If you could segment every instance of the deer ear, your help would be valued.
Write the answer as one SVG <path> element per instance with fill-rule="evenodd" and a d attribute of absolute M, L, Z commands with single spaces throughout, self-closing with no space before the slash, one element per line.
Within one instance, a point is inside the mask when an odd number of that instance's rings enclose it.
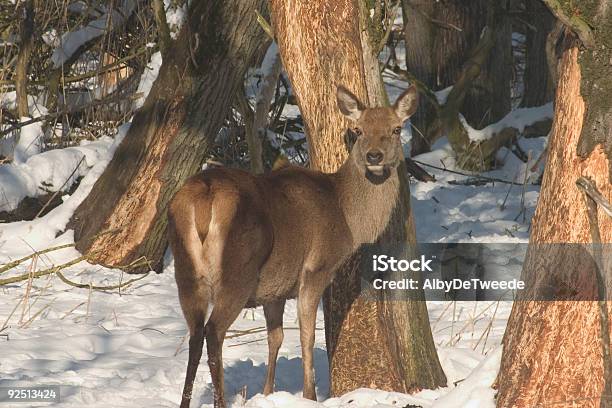
<path fill-rule="evenodd" d="M 411 85 L 404 93 L 399 96 L 395 103 L 393 107 L 396 114 L 404 123 L 407 119 L 414 114 L 418 106 L 418 94 L 415 86 Z"/>
<path fill-rule="evenodd" d="M 343 86 L 341 84 L 337 89 L 337 102 L 339 110 L 346 116 L 354 121 L 356 121 L 360 118 L 362 113 L 365 108 L 363 104 L 359 100 L 356 96 Z"/>

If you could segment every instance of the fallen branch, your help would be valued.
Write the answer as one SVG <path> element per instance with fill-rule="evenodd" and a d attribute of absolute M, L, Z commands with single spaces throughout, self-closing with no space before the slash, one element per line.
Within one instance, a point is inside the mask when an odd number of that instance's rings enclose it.
<path fill-rule="evenodd" d="M 66 244 L 53 247 L 42 250 L 41 251 L 37 251 L 29 255 L 24 257 L 8 263 L 0 267 L 0 274 L 5 272 L 34 257 L 44 254 L 62 249 L 73 247 L 76 245 L 72 243 L 70 244 Z"/>
<path fill-rule="evenodd" d="M 87 259 L 87 256 L 84 255 L 63 264 L 52 267 L 41 271 L 31 272 L 17 276 L 0 280 L 0 286 L 32 279 L 37 278 L 55 273 L 64 283 L 74 287 L 92 290 L 110 290 L 119 289 L 131 284 L 148 276 L 149 273 L 144 274 L 136 278 L 130 280 L 126 282 L 108 286 L 98 286 L 90 283 L 86 284 L 82 284 L 74 282 L 65 277 L 60 271 Z M 73 244 L 69 246 L 75 246 Z M 127 266 L 131 267 L 132 265 Z"/>
<path fill-rule="evenodd" d="M 477 179 L 489 182 L 498 182 L 506 184 L 517 185 L 521 185 L 523 184 L 498 178 L 485 176 L 481 175 L 475 175 L 453 170 L 448 169 L 444 167 L 441 167 L 418 161 L 419 160 L 412 160 L 421 165 L 450 173 L 468 177 L 471 177 L 472 181 Z M 451 180 L 448 184 L 462 184 L 457 181 Z"/>
<path fill-rule="evenodd" d="M 55 273 L 61 270 L 76 264 L 82 261 L 87 259 L 87 256 L 81 256 L 66 263 L 43 270 L 24 274 L 13 277 L 0 280 L 0 286 L 23 281 L 27 280 L 31 278 L 37 278 L 51 274 Z"/>
<path fill-rule="evenodd" d="M 69 285 L 74 287 L 87 289 L 94 290 L 109 290 L 120 289 L 127 286 L 148 276 L 149 274 L 148 272 L 136 278 L 130 280 L 126 282 L 115 285 L 105 286 L 100 286 L 89 284 L 81 284 L 71 281 L 64 276 L 61 272 L 57 271 L 56 274 L 63 282 Z"/>

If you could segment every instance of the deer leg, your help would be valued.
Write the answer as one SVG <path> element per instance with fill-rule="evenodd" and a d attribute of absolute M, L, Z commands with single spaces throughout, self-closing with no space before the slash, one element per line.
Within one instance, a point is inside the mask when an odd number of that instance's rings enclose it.
<path fill-rule="evenodd" d="M 308 291 L 304 291 L 305 293 L 300 292 L 298 299 L 298 313 L 300 329 L 300 337 L 302 352 L 304 378 L 303 397 L 309 399 L 316 401 L 315 382 L 313 359 L 313 351 L 315 334 L 316 316 L 317 309 L 320 298 L 315 293 Z"/>
<path fill-rule="evenodd" d="M 274 391 L 275 371 L 278 352 L 283 341 L 283 316 L 285 303 L 285 299 L 262 306 L 266 320 L 268 342 L 269 354 L 267 375 L 263 393 L 267 395 Z"/>
<path fill-rule="evenodd" d="M 190 332 L 189 347 L 189 357 L 185 381 L 180 408 L 189 408 L 193 388 L 193 384 L 201 357 L 202 353 L 204 337 L 204 322 L 200 320 Z"/>
<path fill-rule="evenodd" d="M 225 408 L 226 406 L 224 395 L 224 377 L 222 357 L 222 350 L 225 337 L 227 331 L 231 325 L 236 319 L 246 304 L 250 293 L 245 291 L 237 292 L 234 287 L 223 291 L 216 297 L 218 301 L 215 305 L 212 313 L 206 326 L 206 338 L 208 358 L 208 363 L 211 375 L 214 391 L 214 408 Z"/>
<path fill-rule="evenodd" d="M 210 369 L 213 387 L 214 408 L 225 408 L 224 391 L 223 365 L 222 362 L 222 349 L 225 332 L 220 333 L 213 324 L 207 327 L 206 335 L 208 362 L 209 369 Z"/>

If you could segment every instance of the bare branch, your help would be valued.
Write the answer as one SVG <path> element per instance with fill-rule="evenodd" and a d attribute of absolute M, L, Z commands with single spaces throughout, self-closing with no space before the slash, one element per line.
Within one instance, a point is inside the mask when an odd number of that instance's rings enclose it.
<path fill-rule="evenodd" d="M 167 22 L 166 15 L 164 7 L 163 0 L 153 0 L 152 5 L 153 9 L 158 30 L 159 40 L 159 45 L 162 56 L 166 56 L 169 50 L 172 46 L 173 39 L 170 34 L 170 30 L 169 26 Z"/>
<path fill-rule="evenodd" d="M 550 10 L 560 21 L 571 29 L 578 37 L 586 48 L 592 48 L 595 44 L 594 35 L 588 23 L 575 13 L 571 15 L 566 14 L 558 0 L 542 0 Z"/>

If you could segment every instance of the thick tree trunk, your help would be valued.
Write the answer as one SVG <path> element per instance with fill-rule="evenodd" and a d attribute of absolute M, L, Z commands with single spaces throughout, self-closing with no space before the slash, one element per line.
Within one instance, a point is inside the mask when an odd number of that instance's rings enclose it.
<path fill-rule="evenodd" d="M 434 41 L 435 27 L 432 21 L 434 17 L 435 3 L 427 0 L 402 0 L 402 11 L 404 26 L 404 34 L 406 57 L 406 69 L 417 79 L 432 89 L 436 89 L 436 71 L 434 63 L 434 50 L 433 45 Z M 427 98 L 420 98 L 418 111 L 410 119 L 413 126 L 411 145 L 411 152 L 413 156 L 430 150 L 430 142 L 425 136 L 435 113 L 435 109 Z"/>
<path fill-rule="evenodd" d="M 386 100 L 377 69 L 371 67 L 377 65 L 370 52 L 364 50 L 370 48 L 368 43 L 362 43 L 366 30 L 360 29 L 360 4 L 351 0 L 328 2 L 323 0 L 295 3 L 285 0 L 272 0 L 271 5 L 272 18 L 284 66 L 295 91 L 303 118 L 310 151 L 310 159 L 313 167 L 326 172 L 334 172 L 348 156 L 342 137 L 350 125 L 336 107 L 336 86 L 342 84 L 363 100 L 371 104 L 381 104 Z M 408 392 L 423 388 L 433 388 L 444 385 L 446 381 L 436 355 L 424 302 L 398 302 L 368 301 L 360 296 L 359 254 L 343 267 L 328 290 L 324 299 L 327 344 L 331 376 L 331 395 L 339 395 L 360 387 L 367 387 Z M 404 176 L 402 202 L 389 229 L 388 238 L 404 245 L 415 241 L 414 225 L 410 210 L 407 180 Z"/>
<path fill-rule="evenodd" d="M 188 11 L 188 17 L 172 47 L 168 50 L 157 79 L 143 107 L 138 111 L 126 136 L 103 174 L 73 216 L 70 225 L 74 230 L 78 249 L 89 254 L 90 259 L 99 263 L 113 265 L 125 265 L 138 260 L 141 266 L 134 271 L 159 270 L 166 245 L 166 204 L 185 179 L 199 170 L 205 158 L 205 153 L 221 127 L 231 105 L 233 97 L 242 83 L 247 69 L 260 48 L 266 45 L 264 32 L 256 21 L 256 10 L 264 14 L 265 0 L 219 1 L 193 2 Z"/>
<path fill-rule="evenodd" d="M 612 200 L 612 115 L 609 64 L 611 56 L 612 21 L 609 4 L 604 0 L 596 4 L 581 6 L 578 14 L 595 27 L 595 47 L 579 52 L 579 45 L 573 41 L 562 54 L 555 104 L 555 117 L 549 143 L 548 159 L 537 209 L 533 222 L 530 251 L 547 243 L 592 243 L 591 226 L 598 227 L 602 243 L 612 244 L 612 219 L 600 209 L 590 224 L 584 197 L 575 184 L 579 177 L 590 177 L 607 200 Z M 504 351 L 498 380 L 499 390 L 497 401 L 498 407 L 572 406 L 599 407 L 604 385 L 602 342 L 598 302 L 563 300 L 551 302 L 526 300 L 515 302 L 504 338 Z M 588 253 L 557 247 L 547 247 L 525 261 L 523 277 L 529 285 L 532 296 L 539 297 L 543 282 L 560 292 L 581 285 L 574 292 L 574 297 L 591 299 L 596 282 L 592 261 L 588 263 Z M 601 269 L 609 276 L 611 272 L 609 264 Z M 609 406 L 609 397 L 602 400 L 601 406 Z M 560 293 L 558 299 L 568 299 Z"/>
<path fill-rule="evenodd" d="M 553 29 L 555 18 L 545 5 L 539 0 L 525 1 L 525 9 L 527 20 L 532 26 L 527 28 L 526 39 L 526 48 L 525 69 L 523 78 L 524 86 L 523 97 L 521 103 L 521 107 L 529 107 L 540 106 L 552 100 L 554 96 L 554 86 L 549 73 L 546 51 L 546 45 L 549 33 Z"/>
<path fill-rule="evenodd" d="M 417 0 L 403 0 L 403 7 L 406 53 L 406 63 L 408 71 L 434 92 L 456 84 L 465 68 L 466 63 L 472 56 L 477 47 L 489 15 L 490 9 L 494 7 L 506 10 L 506 2 L 499 3 L 491 0 L 477 0 L 471 1 L 443 0 L 432 2 Z M 510 86 L 512 75 L 511 25 L 505 13 L 495 13 L 495 19 L 489 27 L 495 32 L 493 50 L 487 55 L 477 77 L 470 82 L 466 95 L 459 109 L 471 126 L 478 129 L 499 120 L 509 112 L 511 107 Z M 424 141 L 418 133 L 413 138 L 412 155 L 426 151 L 431 143 L 432 129 L 435 125 L 436 111 L 424 97 L 421 101 L 421 107 L 414 120 L 415 125 L 426 136 Z"/>
<path fill-rule="evenodd" d="M 479 40 L 483 29 L 487 23 L 488 8 L 493 7 L 492 0 L 459 1 L 455 0 L 443 0 L 436 3 L 435 19 L 446 25 L 438 28 L 434 43 L 434 64 L 436 68 L 436 83 L 434 89 L 442 89 L 455 83 L 465 63 L 469 58 Z M 503 13 L 498 13 L 498 19 L 491 28 L 495 31 L 495 45 L 478 77 L 474 82 L 464 101 L 460 111 L 472 127 L 479 129 L 502 118 L 510 109 L 510 87 L 512 59 L 511 50 L 511 28 L 508 20 Z"/>

